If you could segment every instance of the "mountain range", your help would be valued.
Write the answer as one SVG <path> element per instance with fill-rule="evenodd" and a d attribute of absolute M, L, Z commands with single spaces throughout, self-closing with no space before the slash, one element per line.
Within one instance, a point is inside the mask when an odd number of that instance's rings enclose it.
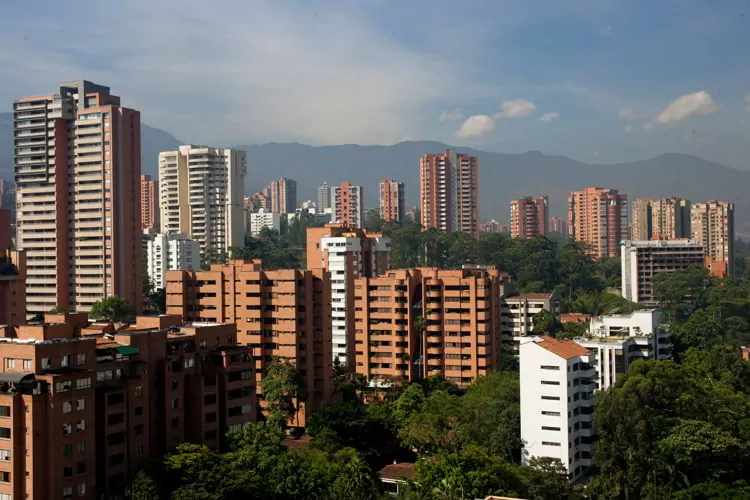
<path fill-rule="evenodd" d="M 480 151 L 469 148 L 454 148 L 462 152 L 480 156 L 480 212 L 482 220 L 509 220 L 509 200 L 524 196 L 549 195 L 551 213 L 565 219 L 567 198 L 570 191 L 593 185 L 614 188 L 628 194 L 628 198 L 678 196 L 694 201 L 716 199 L 733 201 L 736 205 L 737 235 L 750 235 L 750 172 L 741 171 L 691 155 L 671 153 L 635 162 L 612 164 L 586 164 L 564 156 L 555 156 L 533 151 L 522 154 L 509 154 Z M 396 179 L 405 182 L 407 205 L 417 205 L 419 193 L 419 158 L 426 153 L 442 152 L 451 146 L 439 142 L 411 141 L 388 146 L 370 146 L 348 145 L 314 147 L 295 143 L 272 143 L 260 145 L 236 145 L 248 153 L 248 169 L 245 185 L 247 194 L 263 189 L 273 179 L 283 176 L 297 180 L 298 202 L 316 198 L 316 188 L 325 180 L 330 185 L 346 180 L 363 186 L 366 207 L 377 206 L 378 181 L 383 178 Z M 156 177 L 158 152 L 176 149 L 182 142 L 168 132 L 142 124 L 142 171 Z M 0 112 L 0 176 L 12 180 L 12 114 Z"/>

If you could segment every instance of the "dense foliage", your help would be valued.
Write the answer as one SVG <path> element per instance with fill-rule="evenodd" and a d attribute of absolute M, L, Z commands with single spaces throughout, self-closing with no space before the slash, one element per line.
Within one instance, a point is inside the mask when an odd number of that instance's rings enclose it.
<path fill-rule="evenodd" d="M 118 296 L 108 296 L 92 304 L 89 315 L 92 319 L 109 322 L 123 322 L 131 319 L 135 313 L 134 307 L 126 300 Z"/>

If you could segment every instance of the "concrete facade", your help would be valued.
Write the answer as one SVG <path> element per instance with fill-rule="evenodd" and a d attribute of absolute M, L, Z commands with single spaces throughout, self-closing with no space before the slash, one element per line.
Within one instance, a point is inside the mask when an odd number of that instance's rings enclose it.
<path fill-rule="evenodd" d="M 271 212 L 281 214 L 294 212 L 297 207 L 297 185 L 296 181 L 283 177 L 279 179 L 272 181 L 269 187 L 270 193 Z"/>
<path fill-rule="evenodd" d="M 549 219 L 548 196 L 543 196 L 535 199 L 528 197 L 511 201 L 510 205 L 511 225 L 511 237 L 515 238 L 528 239 L 534 238 L 538 235 L 545 235 L 549 233 Z"/>
<path fill-rule="evenodd" d="M 259 236 L 264 227 L 280 233 L 281 227 L 281 214 L 268 211 L 262 208 L 256 212 L 249 214 L 250 223 L 249 226 L 249 233 L 254 237 Z"/>
<path fill-rule="evenodd" d="M 674 198 L 658 199 L 645 198 L 636 200 L 632 207 L 632 224 L 631 239 L 642 241 L 654 239 L 665 239 L 670 240 L 691 238 L 691 208 L 689 200 Z"/>
<path fill-rule="evenodd" d="M 364 211 L 363 188 L 360 186 L 353 185 L 348 182 L 343 182 L 338 186 L 334 186 L 331 191 L 331 195 L 332 221 L 353 228 L 364 228 Z"/>
<path fill-rule="evenodd" d="M 141 175 L 141 230 L 149 230 L 153 229 L 158 230 L 159 206 L 158 182 L 151 179 L 151 175 Z"/>
<path fill-rule="evenodd" d="M 588 244 L 590 253 L 597 258 L 610 257 L 616 257 L 620 255 L 619 243 L 623 240 L 628 239 L 628 224 L 627 195 L 618 193 L 616 189 L 606 189 L 595 187 L 589 187 L 581 191 L 572 192 L 568 199 L 568 234 L 571 239 Z"/>
<path fill-rule="evenodd" d="M 449 149 L 443 154 L 427 154 L 420 159 L 420 215 L 422 225 L 427 228 L 431 227 L 448 232 L 461 231 L 478 237 L 480 216 L 479 211 L 479 157 L 456 153 Z"/>
<path fill-rule="evenodd" d="M 162 289 L 166 287 L 166 273 L 171 270 L 200 270 L 200 247 L 198 243 L 188 239 L 183 234 L 157 234 L 147 240 L 146 261 L 147 272 L 156 289 Z"/>
<path fill-rule="evenodd" d="M 380 180 L 379 187 L 380 199 L 379 197 L 380 218 L 385 221 L 402 222 L 405 218 L 405 190 L 404 183 L 393 180 Z"/>
<path fill-rule="evenodd" d="M 734 274 L 734 242 L 735 238 L 734 215 L 734 204 L 730 202 L 713 200 L 707 202 L 695 203 L 691 210 L 691 225 L 692 239 L 703 246 L 707 260 L 707 264 L 711 267 L 713 274 L 721 276 Z"/>

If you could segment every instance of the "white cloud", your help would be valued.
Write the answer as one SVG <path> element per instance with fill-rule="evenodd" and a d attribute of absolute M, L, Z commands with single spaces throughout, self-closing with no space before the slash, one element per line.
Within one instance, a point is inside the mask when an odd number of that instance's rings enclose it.
<path fill-rule="evenodd" d="M 715 113 L 719 108 L 711 96 L 707 91 L 703 90 L 695 93 L 683 95 L 671 102 L 655 120 L 663 124 L 679 121 L 694 115 L 705 115 Z"/>
<path fill-rule="evenodd" d="M 504 101 L 501 106 L 501 111 L 494 116 L 499 117 L 507 117 L 516 118 L 527 117 L 534 113 L 536 109 L 536 106 L 533 102 L 521 99 L 513 100 Z"/>
<path fill-rule="evenodd" d="M 457 121 L 463 119 L 465 115 L 462 109 L 454 109 L 456 110 L 442 112 L 439 117 L 439 121 L 443 122 L 446 121 Z"/>
<path fill-rule="evenodd" d="M 632 130 L 632 125 L 628 124 L 626 126 L 625 124 L 624 130 L 626 133 L 630 133 Z"/>
<path fill-rule="evenodd" d="M 559 113 L 557 112 L 550 112 L 552 113 L 547 113 L 543 115 L 539 118 L 540 121 L 546 123 L 551 122 L 559 118 Z"/>
<path fill-rule="evenodd" d="M 621 109 L 618 113 L 618 117 L 625 120 L 633 120 L 637 118 L 633 110 L 629 108 L 623 108 L 625 109 Z"/>
<path fill-rule="evenodd" d="M 642 128 L 646 131 L 652 130 L 654 128 L 654 124 L 650 122 L 647 122 L 643 124 Z"/>
<path fill-rule="evenodd" d="M 744 98 L 745 109 L 747 113 L 750 113 L 750 93 L 749 93 L 745 95 Z"/>
<path fill-rule="evenodd" d="M 459 138 L 469 138 L 482 135 L 494 130 L 495 126 L 493 118 L 487 115 L 480 114 L 471 116 L 466 120 L 456 132 L 456 136 Z"/>

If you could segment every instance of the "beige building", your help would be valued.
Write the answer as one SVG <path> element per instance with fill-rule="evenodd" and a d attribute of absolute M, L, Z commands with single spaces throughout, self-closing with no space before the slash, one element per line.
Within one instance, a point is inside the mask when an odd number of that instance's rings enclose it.
<path fill-rule="evenodd" d="M 707 260 L 706 264 L 714 275 L 722 276 L 734 273 L 734 241 L 735 237 L 734 218 L 734 204 L 730 202 L 713 200 L 707 202 L 695 203 L 691 210 L 691 225 L 692 239 L 703 246 Z"/>
<path fill-rule="evenodd" d="M 511 223 L 511 238 L 531 239 L 539 235 L 549 234 L 549 220 L 548 197 L 543 196 L 535 199 L 528 197 L 511 201 L 510 205 Z"/>
<path fill-rule="evenodd" d="M 234 149 L 219 149 L 203 146 L 183 145 L 176 151 L 161 152 L 159 156 L 159 197 L 161 233 L 181 233 L 200 244 L 202 251 L 211 248 L 221 251 L 244 246 L 245 223 L 244 198 L 244 179 L 247 169 L 245 152 Z"/>
<path fill-rule="evenodd" d="M 140 184 L 140 113 L 121 106 L 120 98 L 110 93 L 109 88 L 86 81 L 74 81 L 60 84 L 57 93 L 18 99 L 13 105 L 14 120 L 15 176 L 17 195 L 17 247 L 27 252 L 26 309 L 29 314 L 43 313 L 57 307 L 87 312 L 93 303 L 107 296 L 119 295 L 140 310 L 142 288 Z"/>
<path fill-rule="evenodd" d="M 424 227 L 439 229 L 448 232 L 461 231 L 478 237 L 479 229 L 479 157 L 466 154 L 458 154 L 449 149 L 443 154 L 427 154 L 420 159 L 420 210 L 421 222 Z"/>
<path fill-rule="evenodd" d="M 628 228 L 627 195 L 618 193 L 616 189 L 605 189 L 597 187 L 588 187 L 583 190 L 570 193 L 568 200 L 568 233 L 570 238 L 589 245 L 591 254 L 598 258 L 609 257 L 618 257 L 620 253 L 619 244 L 622 240 L 628 239 Z"/>
<path fill-rule="evenodd" d="M 645 198 L 636 200 L 632 207 L 632 230 L 630 239 L 640 241 L 662 239 L 670 240 L 691 238 L 691 217 L 690 202 L 684 199 L 671 197 L 673 198 L 657 199 Z"/>

